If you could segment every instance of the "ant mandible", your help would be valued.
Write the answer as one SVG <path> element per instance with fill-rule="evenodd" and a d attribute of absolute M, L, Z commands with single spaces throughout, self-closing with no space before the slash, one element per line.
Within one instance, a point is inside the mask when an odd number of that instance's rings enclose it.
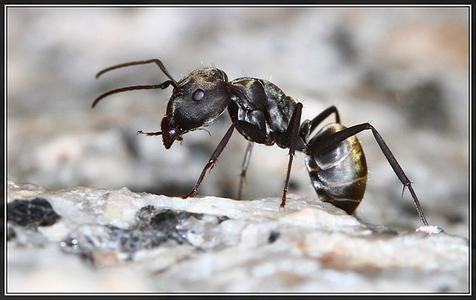
<path fill-rule="evenodd" d="M 352 215 L 364 196 L 367 178 L 367 169 L 366 160 L 361 146 L 355 135 L 363 130 L 370 130 L 393 170 L 403 185 L 403 189 L 408 188 L 411 194 L 417 212 L 423 224 L 422 231 L 441 232 L 441 227 L 429 226 L 415 192 L 410 181 L 377 130 L 370 123 L 363 123 L 347 128 L 341 125 L 339 113 L 335 106 L 331 106 L 311 120 L 306 120 L 301 124 L 302 104 L 285 95 L 281 89 L 269 81 L 250 77 L 243 77 L 229 81 L 225 72 L 216 68 L 201 68 L 193 71 L 177 83 L 159 59 L 130 62 L 112 66 L 97 73 L 96 78 L 112 70 L 135 65 L 156 64 L 169 79 L 161 84 L 129 86 L 108 91 L 97 97 L 92 104 L 93 109 L 100 100 L 110 95 L 131 90 L 154 89 L 165 89 L 171 85 L 173 89 L 172 95 L 167 105 L 166 113 L 161 122 L 161 132 L 137 132 L 149 136 L 162 135 L 164 147 L 168 150 L 175 140 L 181 141 L 184 134 L 208 125 L 216 120 L 224 111 L 228 110 L 232 123 L 210 158 L 191 192 L 180 197 L 185 199 L 198 193 L 199 187 L 206 174 L 214 165 L 227 144 L 235 129 L 249 141 L 242 165 L 238 195 L 241 200 L 242 187 L 254 142 L 270 146 L 275 144 L 281 148 L 289 148 L 289 159 L 280 207 L 285 207 L 291 169 L 294 155 L 297 150 L 304 153 L 306 166 L 313 186 L 320 199 L 344 210 Z M 333 114 L 336 121 L 326 125 L 315 134 L 311 135 L 320 123 Z"/>

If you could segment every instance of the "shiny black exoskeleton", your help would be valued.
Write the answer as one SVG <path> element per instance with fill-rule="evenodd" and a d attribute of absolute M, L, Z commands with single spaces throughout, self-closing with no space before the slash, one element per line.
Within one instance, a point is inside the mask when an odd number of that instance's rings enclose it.
<path fill-rule="evenodd" d="M 187 198 L 196 194 L 207 171 L 213 167 L 235 129 L 249 141 L 242 167 L 238 198 L 241 198 L 242 186 L 251 154 L 253 143 L 269 145 L 275 144 L 280 147 L 289 149 L 289 162 L 280 206 L 284 208 L 292 163 L 295 151 L 304 152 L 306 165 L 313 185 L 320 199 L 329 202 L 351 214 L 355 211 L 364 195 L 367 178 L 367 169 L 365 157 L 360 144 L 355 135 L 364 130 L 371 130 L 378 144 L 401 182 L 411 193 L 417 211 L 424 225 L 428 225 L 412 185 L 381 136 L 373 126 L 368 123 L 364 123 L 347 128 L 341 125 L 338 111 L 333 105 L 311 120 L 306 120 L 301 124 L 302 104 L 285 95 L 280 88 L 267 80 L 245 77 L 229 81 L 225 72 L 216 68 L 202 68 L 194 71 L 177 83 L 159 59 L 131 62 L 113 66 L 99 72 L 96 77 L 112 70 L 128 66 L 155 63 L 169 79 L 161 84 L 130 86 L 109 91 L 96 98 L 93 103 L 93 107 L 103 98 L 112 94 L 131 90 L 146 89 L 164 89 L 171 85 L 174 89 L 167 106 L 167 111 L 161 122 L 161 132 L 137 132 L 151 136 L 162 135 L 164 145 L 168 150 L 175 140 L 182 140 L 184 134 L 208 125 L 216 120 L 227 109 L 233 122 L 206 165 L 192 191 L 181 198 Z M 336 122 L 325 125 L 315 134 L 318 126 L 333 113 Z"/>

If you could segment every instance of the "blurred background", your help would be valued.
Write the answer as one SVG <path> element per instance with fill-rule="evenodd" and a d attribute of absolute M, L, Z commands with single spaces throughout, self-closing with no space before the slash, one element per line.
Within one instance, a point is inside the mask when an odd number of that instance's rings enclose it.
<path fill-rule="evenodd" d="M 328 8 L 324 7 L 302 8 L 165 8 L 57 8 L 51 7 L 31 8 L 11 7 L 7 9 L 8 119 L 8 178 L 18 183 L 33 183 L 52 189 L 82 186 L 117 189 L 125 186 L 135 192 L 146 192 L 176 196 L 190 191 L 208 159 L 231 122 L 226 113 L 206 131 L 198 131 L 185 135 L 183 143 L 177 143 L 169 150 L 164 149 L 161 138 L 135 135 L 137 130 L 158 131 L 172 89 L 133 91 L 108 97 L 93 110 L 91 104 L 94 98 L 107 90 L 129 85 L 161 83 L 166 78 L 155 65 L 137 66 L 111 72 L 97 80 L 93 77 L 97 71 L 115 64 L 159 57 L 177 80 L 196 68 L 214 66 L 224 70 L 230 79 L 247 76 L 270 80 L 304 105 L 303 119 L 311 119 L 332 104 L 339 108 L 343 125 L 349 126 L 370 121 L 379 131 L 412 181 L 430 223 L 441 226 L 449 233 L 468 236 L 469 171 L 468 152 L 469 115 L 468 38 L 469 9 L 456 7 L 436 8 Z M 369 131 L 358 135 L 366 153 L 369 175 L 366 194 L 356 214 L 366 222 L 408 229 L 421 225 L 408 192 L 401 198 L 402 187 Z M 245 199 L 280 197 L 288 160 L 287 150 L 255 144 L 244 192 Z M 202 184 L 200 194 L 236 198 L 241 163 L 247 143 L 236 131 L 218 163 Z M 292 171 L 290 192 L 302 196 L 317 197 L 311 185 L 301 154 L 297 154 Z"/>

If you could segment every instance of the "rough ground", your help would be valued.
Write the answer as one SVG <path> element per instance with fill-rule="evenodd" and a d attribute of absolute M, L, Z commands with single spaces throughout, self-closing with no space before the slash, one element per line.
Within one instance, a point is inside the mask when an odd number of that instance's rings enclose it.
<path fill-rule="evenodd" d="M 9 180 L 8 185 L 8 292 L 191 292 L 195 291 L 256 292 L 468 292 L 468 240 L 445 232 L 431 235 L 414 231 L 397 231 L 386 227 L 365 224 L 331 205 L 312 198 L 301 198 L 290 194 L 286 209 L 279 209 L 279 198 L 269 198 L 250 201 L 242 201 L 213 197 L 194 198 L 189 200 L 145 193 L 134 193 L 125 188 L 118 190 L 97 189 L 81 187 L 50 192 L 35 185 L 19 185 Z"/>
<path fill-rule="evenodd" d="M 160 138 L 136 135 L 137 130 L 158 131 L 172 90 L 135 91 L 112 96 L 91 110 L 92 100 L 107 90 L 129 85 L 160 83 L 166 78 L 155 66 L 138 66 L 111 72 L 96 80 L 93 75 L 103 68 L 127 61 L 160 58 L 177 81 L 196 68 L 214 66 L 225 71 L 230 79 L 247 76 L 270 80 L 288 95 L 303 103 L 303 120 L 313 118 L 332 104 L 339 109 L 342 124 L 347 127 L 369 121 L 381 134 L 411 181 L 429 220 L 458 235 L 469 238 L 469 60 L 469 13 L 466 7 L 425 7 L 401 8 L 349 7 L 170 8 L 103 8 L 13 7 L 8 10 L 7 26 L 8 60 L 7 110 L 8 114 L 7 155 L 8 178 L 19 183 L 31 182 L 52 190 L 82 186 L 115 189 L 126 187 L 135 192 L 146 192 L 171 196 L 188 192 L 231 122 L 227 113 L 205 131 L 186 133 L 183 143 L 166 150 Z M 408 192 L 401 200 L 401 185 L 369 131 L 358 134 L 370 169 L 364 202 L 359 206 L 358 215 L 370 222 L 402 229 L 416 228 L 419 224 Z M 245 200 L 279 196 L 288 163 L 287 150 L 274 146 L 255 145 L 247 175 L 248 183 L 244 192 Z M 201 186 L 202 194 L 230 198 L 236 197 L 240 167 L 247 141 L 235 131 L 216 166 Z M 306 197 L 316 197 L 299 152 L 293 163 L 290 192 Z M 322 125 L 334 120 L 329 117 Z"/>

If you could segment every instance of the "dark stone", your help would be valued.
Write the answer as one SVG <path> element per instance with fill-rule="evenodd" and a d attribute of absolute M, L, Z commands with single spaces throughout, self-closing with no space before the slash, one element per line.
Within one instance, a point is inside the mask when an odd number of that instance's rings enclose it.
<path fill-rule="evenodd" d="M 140 208 L 136 215 L 136 223 L 125 229 L 110 225 L 103 226 L 106 230 L 99 230 L 91 236 L 89 230 L 85 231 L 79 230 L 70 234 L 62 243 L 64 252 L 74 253 L 87 260 L 91 257 L 91 253 L 95 251 L 108 250 L 118 251 L 127 253 L 131 255 L 137 251 L 144 249 L 149 249 L 157 247 L 169 241 L 179 244 L 190 243 L 187 239 L 187 233 L 196 229 L 197 222 L 209 222 L 210 219 L 203 220 L 204 214 L 175 211 L 168 209 L 158 209 L 151 205 Z M 219 217 L 217 215 L 215 223 L 218 224 L 229 218 L 223 216 Z M 192 217 L 195 221 L 189 222 Z"/>
<path fill-rule="evenodd" d="M 35 228 L 39 226 L 47 226 L 52 225 L 58 221 L 62 217 L 53 210 L 51 205 L 46 199 L 40 198 L 35 198 L 31 200 L 15 200 L 7 204 L 7 220 L 15 224 L 22 226 Z"/>
<path fill-rule="evenodd" d="M 124 252 L 132 253 L 142 249 L 149 249 L 154 248 L 170 239 L 166 234 L 152 230 L 149 228 L 144 228 L 141 230 L 137 228 L 122 229 L 109 225 L 107 226 L 110 230 L 110 235 L 109 237 L 111 241 L 118 241 L 119 249 L 114 249 Z"/>
<path fill-rule="evenodd" d="M 275 231 L 271 231 L 268 238 L 268 243 L 270 243 L 270 244 L 275 242 L 280 236 L 280 232 Z"/>
<path fill-rule="evenodd" d="M 159 231 L 165 232 L 177 227 L 178 224 L 182 221 L 192 217 L 199 220 L 203 218 L 203 214 L 183 212 L 184 211 L 175 211 L 168 209 L 163 210 L 159 210 L 154 207 L 150 205 L 144 207 L 140 209 L 136 215 L 136 218 L 138 221 L 135 227 L 142 228 L 150 228 Z"/>
<path fill-rule="evenodd" d="M 136 213 L 137 225 L 139 227 L 143 226 L 147 227 L 150 222 L 156 211 L 156 209 L 154 206 L 150 205 L 143 207 Z"/>
<path fill-rule="evenodd" d="M 160 231 L 163 231 L 172 230 L 175 228 L 179 221 L 179 215 L 183 212 L 177 213 L 171 210 L 166 210 L 155 214 L 150 220 L 149 226 Z"/>

